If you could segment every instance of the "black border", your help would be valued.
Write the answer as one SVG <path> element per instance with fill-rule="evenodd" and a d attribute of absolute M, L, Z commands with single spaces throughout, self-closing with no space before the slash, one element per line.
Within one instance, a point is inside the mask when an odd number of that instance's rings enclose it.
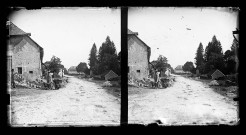
<path fill-rule="evenodd" d="M 121 126 L 126 126 L 128 122 L 128 82 L 127 84 L 128 76 L 127 70 L 128 62 L 128 58 L 127 41 L 127 31 L 128 13 L 128 8 L 124 7 L 122 7 L 121 10 L 121 81 L 122 79 L 121 83 L 122 87 L 121 85 L 121 120 L 120 119 Z"/>
<path fill-rule="evenodd" d="M 239 0 L 228 1 L 222 0 L 194 0 L 180 1 L 176 0 L 164 1 L 151 1 L 147 2 L 142 0 L 130 1 L 97 1 L 89 0 L 91 1 L 84 1 L 74 2 L 61 0 L 59 1 L 47 1 L 36 1 L 35 2 L 29 1 L 7 1 L 4 8 L 2 8 L 4 11 L 0 13 L 2 16 L 0 17 L 4 17 L 1 22 L 3 31 L 5 30 L 6 21 L 5 17 L 9 15 L 8 7 L 12 6 L 13 7 L 19 6 L 23 7 L 27 7 L 29 9 L 39 9 L 44 6 L 47 7 L 60 7 L 58 6 L 67 7 L 87 7 L 85 6 L 94 7 L 104 7 L 102 6 L 111 7 L 122 7 L 121 14 L 121 18 L 124 18 L 124 13 L 127 7 L 167 7 L 171 6 L 180 7 L 180 6 L 185 7 L 205 7 L 209 6 L 218 7 L 240 7 L 240 12 L 239 17 L 240 23 L 240 36 L 243 37 L 242 32 L 245 27 L 241 24 L 245 24 L 242 18 L 243 8 Z M 127 65 L 126 65 L 128 57 L 127 54 L 127 40 L 126 29 L 121 31 L 121 48 L 122 54 L 121 52 L 122 62 L 121 64 L 122 68 L 122 80 L 121 107 L 121 111 L 127 111 L 128 101 L 126 103 L 124 100 L 128 99 L 127 83 Z M 5 62 L 5 64 L 1 64 L 0 68 L 1 68 L 3 72 L 0 72 L 1 78 L 0 77 L 1 83 L 2 93 L 0 94 L 2 102 L 1 103 L 1 111 L 3 111 L 1 118 L 1 123 L 0 127 L 10 127 L 3 122 L 5 119 L 7 122 L 7 110 L 6 105 L 8 102 L 8 97 L 7 93 L 3 90 L 6 86 L 6 76 L 5 72 L 7 68 L 6 63 L 6 46 L 1 45 L 0 54 L 1 62 Z M 242 98 L 244 91 L 242 84 L 244 82 L 239 81 L 240 90 L 239 94 L 241 98 L 239 98 L 239 107 L 240 109 L 239 114 L 240 120 L 240 124 L 236 126 L 231 127 L 226 126 L 226 129 L 233 129 L 237 132 L 239 128 L 235 129 L 234 127 L 241 127 L 244 123 L 244 119 L 243 106 L 242 107 L 243 102 L 243 98 Z M 129 116 L 123 112 L 121 115 L 121 126 L 133 127 L 137 128 L 138 127 L 145 127 L 147 126 L 139 125 L 129 125 L 125 123 L 128 119 L 126 116 Z M 240 50 L 239 57 L 240 61 L 242 61 L 243 55 L 243 49 L 244 39 L 240 38 Z M 243 74 L 241 74 L 245 68 L 243 63 L 241 62 L 239 68 L 240 76 L 239 74 L 239 79 L 243 80 Z M 6 33 L 1 32 L 1 37 L 2 42 L 0 43 L 5 43 Z M 121 30 L 123 27 L 127 28 L 127 22 L 121 21 Z M 153 124 L 146 127 L 148 127 L 159 127 L 155 124 Z M 166 131 L 162 131 L 163 133 L 167 133 Z"/>

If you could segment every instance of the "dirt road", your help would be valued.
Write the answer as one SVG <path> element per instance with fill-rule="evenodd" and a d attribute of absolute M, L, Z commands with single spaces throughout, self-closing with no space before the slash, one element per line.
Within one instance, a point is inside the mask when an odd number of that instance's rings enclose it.
<path fill-rule="evenodd" d="M 196 124 L 200 125 L 207 124 L 234 124 L 238 119 L 238 107 L 236 102 L 231 100 L 216 93 L 207 85 L 201 82 L 180 76 L 176 76 L 176 81 L 173 86 L 165 89 L 146 89 L 133 87 L 129 87 L 128 106 L 128 123 L 133 123 L 148 124 L 153 122 L 159 120 L 164 124 L 178 125 L 183 124 L 191 125 Z"/>
<path fill-rule="evenodd" d="M 79 79 L 69 76 L 69 82 L 66 87 L 58 90 L 54 90 L 43 94 L 39 94 L 32 96 L 15 97 L 11 97 L 11 112 L 12 124 L 18 126 L 22 126 L 35 124 L 44 125 L 103 125 L 107 124 L 112 125 L 120 125 L 120 99 L 112 95 L 107 93 L 102 87 L 94 83 Z"/>

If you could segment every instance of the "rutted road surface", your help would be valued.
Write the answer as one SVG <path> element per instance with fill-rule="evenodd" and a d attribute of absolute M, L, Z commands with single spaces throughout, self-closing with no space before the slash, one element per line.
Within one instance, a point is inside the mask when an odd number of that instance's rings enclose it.
<path fill-rule="evenodd" d="M 238 121 L 238 107 L 236 102 L 231 100 L 216 93 L 207 85 L 201 82 L 180 76 L 176 76 L 175 79 L 176 81 L 173 86 L 165 89 L 145 89 L 141 88 L 129 87 L 128 106 L 128 123 L 148 124 L 160 120 L 163 124 L 180 125 L 184 124 L 191 125 L 196 124 L 200 125 L 207 124 L 236 124 L 236 121 Z"/>
<path fill-rule="evenodd" d="M 54 90 L 40 95 L 20 97 L 11 97 L 12 125 L 26 126 L 24 125 L 29 124 L 52 125 L 107 125 L 105 124 L 120 125 L 120 99 L 109 94 L 100 86 L 95 84 L 95 83 L 82 80 L 69 76 L 69 82 L 66 87 L 58 90 Z"/>

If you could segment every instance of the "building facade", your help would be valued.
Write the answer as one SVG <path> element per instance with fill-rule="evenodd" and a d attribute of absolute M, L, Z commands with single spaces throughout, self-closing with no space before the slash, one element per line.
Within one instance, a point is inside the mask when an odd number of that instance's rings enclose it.
<path fill-rule="evenodd" d="M 149 65 L 150 51 L 150 47 L 145 44 L 140 38 L 137 37 L 138 33 L 128 30 L 128 75 L 136 79 L 142 80 L 143 78 L 147 78 L 149 74 Z"/>
<path fill-rule="evenodd" d="M 8 66 L 9 64 L 8 70 L 9 70 L 13 69 L 15 73 L 21 74 L 24 79 L 29 81 L 33 81 L 42 76 L 42 70 L 41 65 L 43 57 L 43 48 L 40 46 L 30 37 L 31 35 L 30 33 L 26 33 L 11 22 L 7 21 L 7 29 L 9 30 L 8 41 L 7 40 L 8 46 Z"/>

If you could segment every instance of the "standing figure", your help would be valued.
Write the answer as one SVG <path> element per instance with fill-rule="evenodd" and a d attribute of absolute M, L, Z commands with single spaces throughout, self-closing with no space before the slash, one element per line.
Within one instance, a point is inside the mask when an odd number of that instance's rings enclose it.
<path fill-rule="evenodd" d="M 158 70 L 156 73 L 157 78 L 156 85 L 157 83 L 157 88 L 159 88 L 160 78 L 160 72 Z"/>
<path fill-rule="evenodd" d="M 154 82 L 154 86 L 152 87 L 156 87 L 157 78 L 156 71 L 156 70 L 153 70 L 153 74 Z"/>
<path fill-rule="evenodd" d="M 49 77 L 49 73 L 50 72 L 46 71 L 46 77 L 47 83 L 51 83 L 48 81 L 50 81 Z"/>
<path fill-rule="evenodd" d="M 14 76 L 14 69 L 11 69 L 11 88 L 15 88 L 16 86 L 15 87 Z"/>
<path fill-rule="evenodd" d="M 47 81 L 49 88 L 49 89 L 53 89 L 52 88 L 53 81 L 51 72 L 48 72 L 47 77 Z"/>

